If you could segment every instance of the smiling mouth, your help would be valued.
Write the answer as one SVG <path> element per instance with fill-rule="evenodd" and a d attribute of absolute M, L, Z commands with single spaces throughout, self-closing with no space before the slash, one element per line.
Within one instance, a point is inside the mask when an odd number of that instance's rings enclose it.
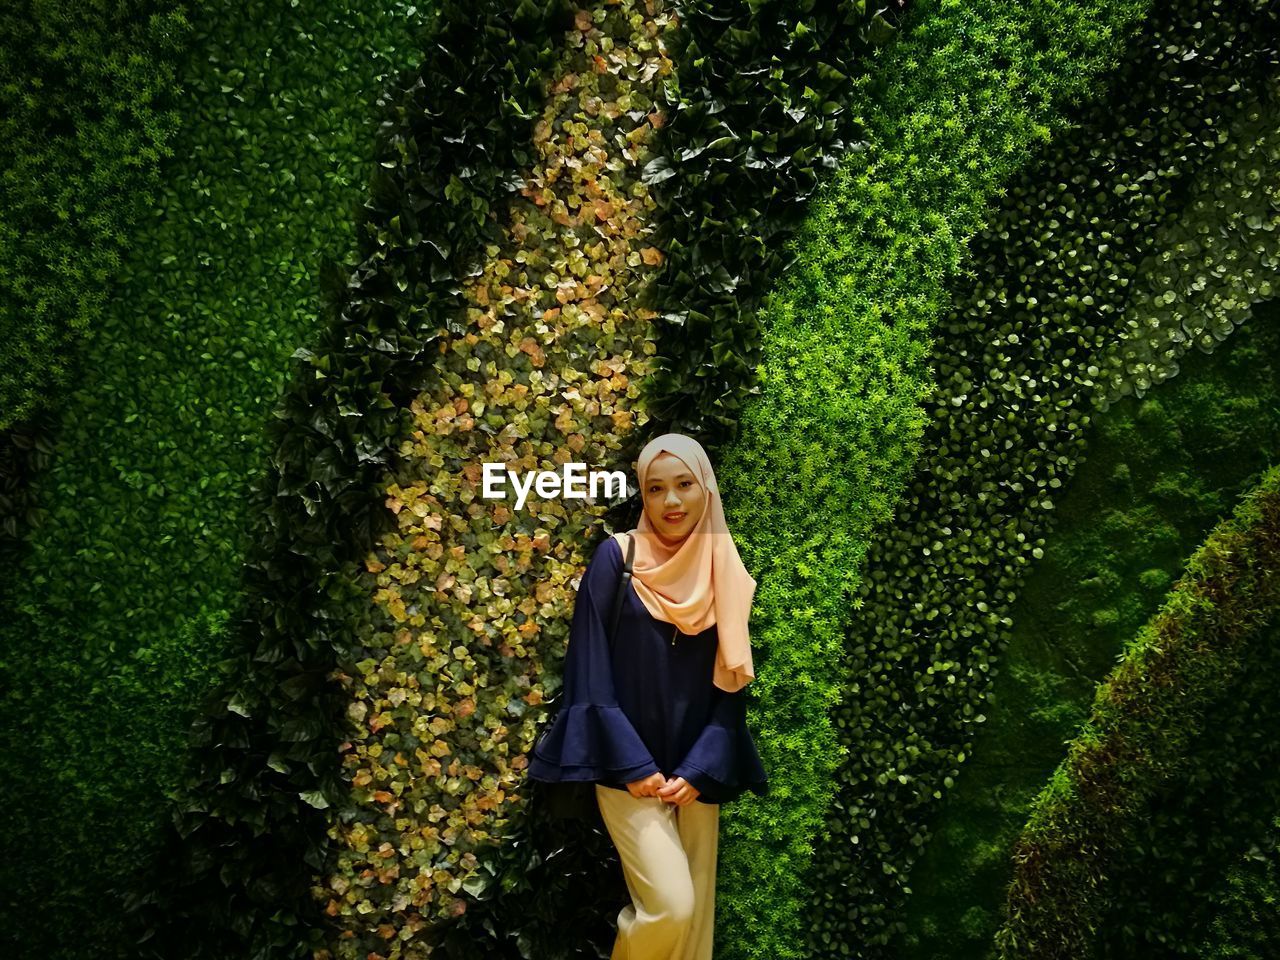
<path fill-rule="evenodd" d="M 687 515 L 684 513 L 675 513 L 671 514 L 665 514 L 663 518 L 669 522 L 676 523 L 683 519 Z"/>

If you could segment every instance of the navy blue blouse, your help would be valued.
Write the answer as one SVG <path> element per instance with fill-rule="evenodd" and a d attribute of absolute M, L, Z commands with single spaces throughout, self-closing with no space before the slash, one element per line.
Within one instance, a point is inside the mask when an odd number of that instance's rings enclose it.
<path fill-rule="evenodd" d="M 699 790 L 699 802 L 728 803 L 748 789 L 761 796 L 768 792 L 767 776 L 746 724 L 745 688 L 730 695 L 713 684 L 718 637 L 715 624 L 694 637 L 680 634 L 674 624 L 653 617 L 629 583 L 611 656 L 608 635 L 609 620 L 624 561 L 618 542 L 610 536 L 598 546 L 582 577 L 577 594 L 564 666 L 564 694 L 552 727 L 531 753 L 527 776 L 542 781 L 593 781 L 618 790 L 655 772 L 682 777 Z"/>

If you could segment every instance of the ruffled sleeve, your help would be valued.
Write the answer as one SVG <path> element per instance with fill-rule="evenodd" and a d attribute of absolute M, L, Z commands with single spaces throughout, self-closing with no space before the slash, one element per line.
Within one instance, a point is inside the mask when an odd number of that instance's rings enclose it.
<path fill-rule="evenodd" d="M 597 548 L 582 577 L 576 597 L 564 665 L 564 688 L 560 708 L 548 731 L 531 752 L 527 775 L 532 779 L 551 782 L 611 780 L 625 784 L 659 771 L 659 766 L 619 704 L 615 692 L 607 626 L 622 567 L 621 551 L 614 539 L 608 538 Z"/>
<path fill-rule="evenodd" d="M 710 803 L 727 803 L 737 798 L 747 789 L 762 797 L 768 793 L 768 778 L 746 723 L 746 698 L 745 687 L 730 694 L 716 686 L 713 691 L 716 699 L 711 718 L 684 758 L 672 773 L 673 777 L 682 777 L 699 790 L 699 801 Z"/>

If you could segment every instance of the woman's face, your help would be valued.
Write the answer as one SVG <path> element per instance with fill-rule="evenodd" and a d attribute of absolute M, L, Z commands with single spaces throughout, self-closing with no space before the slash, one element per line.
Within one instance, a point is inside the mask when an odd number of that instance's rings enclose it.
<path fill-rule="evenodd" d="M 701 517 L 706 506 L 706 490 L 687 465 L 675 455 L 664 451 L 651 462 L 643 496 L 644 510 L 651 526 L 666 542 L 678 542 L 688 536 Z"/>

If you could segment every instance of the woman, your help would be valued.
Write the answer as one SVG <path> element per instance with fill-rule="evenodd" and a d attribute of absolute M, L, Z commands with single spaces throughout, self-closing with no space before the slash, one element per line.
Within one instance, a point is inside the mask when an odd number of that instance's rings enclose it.
<path fill-rule="evenodd" d="M 757 582 L 745 570 L 725 522 L 718 486 L 708 457 L 696 439 L 667 433 L 646 444 L 636 465 L 644 509 L 637 528 L 604 541 L 593 554 L 578 589 L 566 658 L 564 700 L 553 725 L 532 755 L 527 775 L 543 781 L 592 781 L 602 817 L 619 853 L 632 902 L 620 911 L 612 960 L 708 960 L 712 958 L 719 810 L 747 790 L 767 794 L 767 776 L 746 725 L 745 687 L 754 677 L 747 622 Z M 607 629 L 629 538 L 635 541 L 633 572 L 611 648 Z"/>

